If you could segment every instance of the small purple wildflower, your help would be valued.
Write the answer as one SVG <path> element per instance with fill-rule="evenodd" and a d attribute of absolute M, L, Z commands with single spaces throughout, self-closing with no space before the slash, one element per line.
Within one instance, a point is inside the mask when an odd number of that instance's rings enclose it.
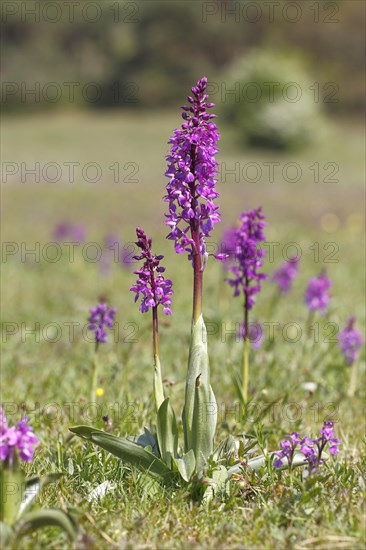
<path fill-rule="evenodd" d="M 295 451 L 298 445 L 300 446 L 300 452 L 305 456 L 311 472 L 315 471 L 324 461 L 322 458 L 323 451 L 328 444 L 329 446 L 329 453 L 333 455 L 338 454 L 339 450 L 338 447 L 342 441 L 334 437 L 334 423 L 329 421 L 325 421 L 321 430 L 320 431 L 320 437 L 315 439 L 306 438 L 308 437 L 301 438 L 297 432 L 294 432 L 290 435 L 286 435 L 284 440 L 280 442 L 281 451 L 275 451 L 275 455 L 278 457 L 274 462 L 275 468 L 284 465 L 282 460 L 285 456 L 288 460 L 289 466 L 292 464 Z"/>
<path fill-rule="evenodd" d="M 26 462 L 31 462 L 33 459 L 34 451 L 34 447 L 39 441 L 35 434 L 33 432 L 33 428 L 28 425 L 28 418 L 25 418 L 19 421 L 16 426 L 8 427 L 7 421 L 3 410 L 0 406 L 0 460 L 8 462 L 11 466 L 13 463 L 15 454 L 19 455 L 20 459 Z"/>
<path fill-rule="evenodd" d="M 115 314 L 117 310 L 114 308 L 109 308 L 106 303 L 101 303 L 96 306 L 89 309 L 91 314 L 88 319 L 89 323 L 89 329 L 94 331 L 95 336 L 95 340 L 97 344 L 102 343 L 106 343 L 108 334 L 107 327 L 109 328 L 113 327 Z"/>
<path fill-rule="evenodd" d="M 323 463 L 322 454 L 325 447 L 329 444 L 329 453 L 333 455 L 340 453 L 338 447 L 341 442 L 340 440 L 334 437 L 334 423 L 329 421 L 325 421 L 323 426 L 320 431 L 321 437 L 313 440 L 305 438 L 300 442 L 300 450 L 306 457 L 310 471 L 314 471 Z"/>
<path fill-rule="evenodd" d="M 219 135 L 216 125 L 211 121 L 217 115 L 206 113 L 207 109 L 214 107 L 214 103 L 207 103 L 208 96 L 206 92 L 207 78 L 203 76 L 192 89 L 192 96 L 187 97 L 190 105 L 184 106 L 182 116 L 184 122 L 181 128 L 174 130 L 174 134 L 169 141 L 171 145 L 170 154 L 166 157 L 169 164 L 165 174 L 169 179 L 166 189 L 167 193 L 164 197 L 164 201 L 169 203 L 169 213 L 166 217 L 166 224 L 171 228 L 167 238 L 175 241 L 175 252 L 180 253 L 188 252 L 191 260 L 194 254 L 206 254 L 205 238 L 209 237 L 214 225 L 220 221 L 219 207 L 214 202 L 218 195 L 216 189 L 218 164 L 215 157 L 218 151 L 216 147 Z M 222 255 L 217 255 L 218 259 L 223 259 Z M 187 234 L 191 231 L 191 237 Z"/>
<path fill-rule="evenodd" d="M 261 281 L 265 279 L 267 275 L 258 272 L 264 262 L 264 258 L 266 251 L 258 247 L 259 243 L 265 240 L 263 230 L 265 226 L 264 217 L 261 207 L 244 213 L 240 216 L 241 224 L 234 232 L 231 236 L 231 245 L 234 251 L 233 256 L 235 263 L 229 269 L 234 276 L 225 280 L 234 288 L 234 296 L 239 296 L 242 290 L 245 298 L 245 309 L 250 310 L 255 303 L 254 295 L 260 291 L 261 287 Z"/>
<path fill-rule="evenodd" d="M 364 342 L 361 332 L 357 328 L 353 327 L 356 319 L 353 315 L 349 319 L 347 324 L 342 331 L 338 336 L 338 343 L 344 356 L 345 356 L 346 360 L 349 365 L 352 365 L 358 357 L 360 349 Z"/>
<path fill-rule="evenodd" d="M 283 464 L 283 459 L 286 458 L 289 466 L 291 468 L 294 456 L 295 451 L 297 446 L 300 442 L 301 439 L 297 431 L 290 434 L 285 435 L 285 439 L 280 442 L 281 451 L 275 451 L 274 455 L 275 454 L 277 458 L 274 462 L 274 467 L 281 467 Z"/>
<path fill-rule="evenodd" d="M 325 270 L 316 277 L 310 278 L 305 294 L 305 302 L 309 309 L 310 310 L 319 310 L 321 314 L 325 313 L 330 300 L 330 296 L 328 292 L 331 286 L 331 281 L 326 275 Z"/>
<path fill-rule="evenodd" d="M 284 262 L 273 274 L 271 278 L 272 282 L 276 282 L 282 294 L 288 293 L 291 290 L 294 280 L 298 273 L 299 258 L 294 258 Z"/>
<path fill-rule="evenodd" d="M 163 275 L 165 268 L 159 265 L 164 256 L 159 256 L 152 254 L 151 249 L 152 243 L 152 239 L 147 237 L 142 228 L 138 227 L 136 230 L 138 240 L 136 244 L 141 250 L 141 254 L 133 257 L 137 260 L 145 260 L 142 268 L 133 272 L 139 276 L 135 285 L 130 288 L 131 291 L 136 293 L 135 302 L 138 300 L 140 295 L 142 295 L 142 301 L 139 308 L 142 313 L 148 312 L 149 308 L 154 308 L 161 304 L 166 315 L 172 314 L 170 307 L 172 301 L 170 297 L 173 293 L 172 286 L 172 281 L 165 279 Z"/>

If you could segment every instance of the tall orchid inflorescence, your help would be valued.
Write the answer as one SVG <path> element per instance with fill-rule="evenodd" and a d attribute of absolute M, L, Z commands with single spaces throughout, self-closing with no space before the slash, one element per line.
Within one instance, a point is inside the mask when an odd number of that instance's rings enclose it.
<path fill-rule="evenodd" d="M 233 256 L 233 265 L 228 269 L 234 276 L 226 280 L 234 289 L 234 296 L 238 296 L 242 293 L 244 297 L 244 307 L 246 311 L 250 311 L 255 303 L 255 294 L 259 292 L 261 288 L 261 281 L 265 279 L 266 275 L 258 271 L 263 265 L 266 251 L 260 248 L 260 243 L 266 240 L 263 230 L 266 225 L 265 218 L 262 212 L 262 207 L 241 214 L 239 227 L 235 229 L 232 236 Z"/>
<path fill-rule="evenodd" d="M 216 146 L 219 136 L 216 125 L 212 120 L 217 116 L 206 111 L 215 105 L 207 102 L 208 96 L 206 92 L 207 78 L 203 76 L 192 89 L 192 96 L 188 96 L 189 105 L 184 105 L 182 116 L 184 122 L 180 129 L 174 130 L 174 134 L 169 141 L 171 145 L 170 154 L 166 156 L 169 164 L 165 174 L 169 179 L 164 200 L 169 203 L 169 212 L 166 216 L 166 224 L 171 228 L 167 238 L 175 241 L 175 252 L 180 253 L 188 252 L 193 264 L 195 274 L 194 285 L 194 321 L 196 323 L 202 311 L 202 274 L 207 256 L 205 239 L 209 237 L 214 225 L 220 221 L 219 206 L 214 202 L 218 195 L 216 188 L 218 164 L 215 157 L 218 151 Z M 217 259 L 222 259 L 222 255 L 217 255 Z"/>
<path fill-rule="evenodd" d="M 153 255 L 151 250 L 152 244 L 152 239 L 147 237 L 142 228 L 138 227 L 136 230 L 138 240 L 136 244 L 141 251 L 141 255 L 135 255 L 134 259 L 139 261 L 143 260 L 143 267 L 133 272 L 139 276 L 135 285 L 130 288 L 131 291 L 136 293 L 135 302 L 142 296 L 142 300 L 140 306 L 140 311 L 143 313 L 148 312 L 149 308 L 153 308 L 159 305 L 163 306 L 164 313 L 168 315 L 172 313 L 170 306 L 172 302 L 171 297 L 173 293 L 172 286 L 172 281 L 165 279 L 163 275 L 165 268 L 159 265 L 164 256 Z"/>
<path fill-rule="evenodd" d="M 217 116 L 206 111 L 215 105 L 208 102 L 207 87 L 207 77 L 202 77 L 192 89 L 192 95 L 188 97 L 189 106 L 184 104 L 182 116 L 184 121 L 181 128 L 175 130 L 169 141 L 171 148 L 167 156 L 168 168 L 165 174 L 169 179 L 166 189 L 167 193 L 164 197 L 164 201 L 169 203 L 169 212 L 166 216 L 166 222 L 170 230 L 167 238 L 175 241 L 175 252 L 180 253 L 188 252 L 194 270 L 193 293 L 193 303 L 191 347 L 185 393 L 185 405 L 183 418 L 185 435 L 185 451 L 194 450 L 195 432 L 202 430 L 202 426 L 196 425 L 201 421 L 195 420 L 194 409 L 197 392 L 203 395 L 206 402 L 216 407 L 215 399 L 209 381 L 209 372 L 206 335 L 206 330 L 202 316 L 202 301 L 203 273 L 207 259 L 206 238 L 210 236 L 215 224 L 220 221 L 219 207 L 215 202 L 218 196 L 216 188 L 218 167 L 216 158 L 219 135 L 217 127 L 213 120 Z M 209 443 L 204 454 L 208 456 L 212 447 L 217 418 L 212 416 L 206 437 Z M 216 259 L 224 259 L 226 255 L 216 254 Z M 197 456 L 197 464 L 201 464 L 202 456 Z"/>
<path fill-rule="evenodd" d="M 265 251 L 260 247 L 260 243 L 266 240 L 263 231 L 266 225 L 261 207 L 242 213 L 240 217 L 240 222 L 239 226 L 226 234 L 226 243 L 230 250 L 229 259 L 230 265 L 229 270 L 233 276 L 225 280 L 234 288 L 234 296 L 239 296 L 243 293 L 244 301 L 244 325 L 243 329 L 244 341 L 243 365 L 242 380 L 242 395 L 245 401 L 247 401 L 248 393 L 248 371 L 249 367 L 248 363 L 249 319 L 249 312 L 255 303 L 255 294 L 259 292 L 261 288 L 261 282 L 266 278 L 265 274 L 259 271 L 264 262 Z"/>
<path fill-rule="evenodd" d="M 135 293 L 135 302 L 142 296 L 140 307 L 140 311 L 144 313 L 152 309 L 153 339 L 154 367 L 154 388 L 156 409 L 158 410 L 164 399 L 164 395 L 159 356 L 158 329 L 158 306 L 161 305 L 165 314 L 169 316 L 172 312 L 170 306 L 172 302 L 171 297 L 173 293 L 172 286 L 172 281 L 164 278 L 163 274 L 165 269 L 160 263 L 164 256 L 160 255 L 159 256 L 152 253 L 152 238 L 147 237 L 143 229 L 138 226 L 136 233 L 138 239 L 136 243 L 141 252 L 139 255 L 135 255 L 134 259 L 144 262 L 142 268 L 133 272 L 138 276 L 135 286 L 134 284 L 129 290 Z"/>

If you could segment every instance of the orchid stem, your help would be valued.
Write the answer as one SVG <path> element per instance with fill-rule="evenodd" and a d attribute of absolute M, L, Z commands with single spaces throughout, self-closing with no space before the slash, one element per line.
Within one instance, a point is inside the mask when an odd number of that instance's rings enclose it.
<path fill-rule="evenodd" d="M 94 351 L 93 360 L 92 380 L 91 391 L 91 403 L 93 403 L 95 399 L 96 394 L 97 384 L 99 365 L 97 353 L 98 347 L 98 342 L 96 342 L 95 353 Z"/>
<path fill-rule="evenodd" d="M 348 390 L 348 395 L 349 397 L 353 397 L 355 393 L 357 378 L 357 363 L 355 360 L 351 368 L 350 382 Z"/>
<path fill-rule="evenodd" d="M 249 372 L 249 337 L 248 330 L 249 326 L 248 319 L 248 306 L 247 302 L 248 300 L 247 295 L 245 295 L 244 312 L 244 340 L 243 353 L 242 376 L 242 392 L 244 403 L 247 403 L 248 399 Z"/>
<path fill-rule="evenodd" d="M 242 391 L 244 402 L 247 403 L 248 399 L 248 395 L 249 373 L 249 343 L 247 337 L 244 338 L 243 354 L 242 377 Z"/>
<path fill-rule="evenodd" d="M 154 394 L 156 413 L 158 411 L 165 398 L 161 372 L 160 360 L 159 355 L 159 346 L 158 323 L 158 315 L 157 306 L 152 307 L 153 327 L 153 344 L 154 366 L 154 376 L 153 380 Z"/>

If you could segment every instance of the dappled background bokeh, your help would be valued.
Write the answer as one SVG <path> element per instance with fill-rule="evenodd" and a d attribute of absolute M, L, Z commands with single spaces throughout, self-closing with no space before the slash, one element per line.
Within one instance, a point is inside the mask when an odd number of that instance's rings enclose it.
<path fill-rule="evenodd" d="M 4 357 L 9 359 L 10 373 L 22 368 L 21 391 L 36 400 L 42 387 L 49 397 L 71 387 L 77 396 L 82 391 L 67 366 L 73 353 L 81 370 L 88 345 L 79 333 L 71 345 L 64 323 L 85 323 L 88 308 L 103 294 L 117 310 L 120 324 L 138 323 L 138 346 L 131 346 L 130 328 L 124 328 L 125 341 L 113 347 L 117 376 L 131 352 L 150 364 L 149 318 L 140 316 L 128 290 L 133 282 L 131 260 L 135 226 L 140 225 L 154 238 L 155 248 L 166 256 L 167 273 L 173 279 L 176 292 L 172 316 L 162 328 L 162 349 L 167 345 L 163 334 L 172 335 L 176 359 L 165 367 L 168 374 L 183 380 L 185 359 L 179 352 L 189 333 L 191 273 L 187 258 L 175 256 L 164 225 L 167 140 L 181 122 L 179 108 L 199 76 L 207 75 L 221 135 L 219 191 L 223 223 L 214 232 L 212 251 L 219 245 L 224 227 L 235 222 L 241 211 L 262 205 L 268 222 L 267 240 L 276 244 L 274 257 L 265 265 L 268 274 L 296 250 L 301 252 L 300 274 L 293 299 L 285 303 L 282 318 L 303 322 L 306 314 L 303 295 L 307 279 L 325 267 L 334 282 L 331 316 L 343 325 L 351 313 L 363 320 L 364 200 L 364 3 L 357 0 L 337 2 L 167 2 L 144 1 L 44 2 L 4 2 L 2 8 L 2 236 L 6 246 L 3 261 L 3 320 L 32 329 L 52 323 L 62 324 L 62 339 L 43 338 L 39 346 L 33 334 L 7 336 Z M 232 301 L 222 268 L 211 261 L 205 287 L 205 314 L 208 321 L 241 321 L 241 305 Z M 255 317 L 265 321 L 271 292 L 269 282 L 258 299 Z M 77 242 L 73 262 L 63 244 L 61 259 L 47 243 Z M 220 349 L 225 345 L 219 332 L 212 336 Z M 132 376 L 145 381 L 146 368 Z M 213 372 L 222 370 L 213 357 Z M 58 374 L 52 387 L 49 371 Z M 29 354 L 20 351 L 21 337 Z M 102 256 L 95 261 L 95 251 L 102 250 Z M 86 249 L 87 243 L 97 243 L 97 247 Z"/>

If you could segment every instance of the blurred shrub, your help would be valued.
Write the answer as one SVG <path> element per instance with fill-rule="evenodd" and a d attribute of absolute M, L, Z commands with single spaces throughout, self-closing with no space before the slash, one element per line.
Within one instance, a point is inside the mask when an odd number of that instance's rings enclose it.
<path fill-rule="evenodd" d="M 253 50 L 249 55 L 234 64 L 229 72 L 222 104 L 223 116 L 232 126 L 236 127 L 240 135 L 240 139 L 248 145 L 267 148 L 289 150 L 311 143 L 321 120 L 319 104 L 315 100 L 313 89 L 314 80 L 309 79 L 298 60 L 263 50 Z"/>

